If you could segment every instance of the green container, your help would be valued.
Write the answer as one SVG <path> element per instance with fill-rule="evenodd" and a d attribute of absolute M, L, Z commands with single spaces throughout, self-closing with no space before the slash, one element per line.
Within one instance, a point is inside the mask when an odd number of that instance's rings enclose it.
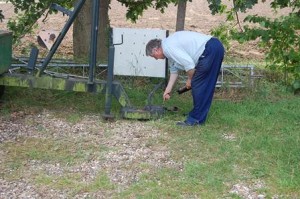
<path fill-rule="evenodd" d="M 6 72 L 7 72 L 11 65 L 12 55 L 12 33 L 7 31 L 0 30 L 0 75 Z"/>

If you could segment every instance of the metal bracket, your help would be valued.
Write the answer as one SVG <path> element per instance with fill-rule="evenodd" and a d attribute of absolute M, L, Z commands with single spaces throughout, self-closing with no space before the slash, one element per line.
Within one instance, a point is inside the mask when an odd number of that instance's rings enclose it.
<path fill-rule="evenodd" d="M 62 13 L 68 15 L 66 16 L 70 16 L 73 12 L 55 3 L 52 3 L 51 6 L 51 8 L 62 12 Z"/>
<path fill-rule="evenodd" d="M 38 40 L 38 44 L 42 47 L 47 48 L 49 51 L 52 47 L 52 46 L 54 43 L 56 39 L 59 34 L 59 32 L 58 31 L 46 30 L 42 30 L 41 32 L 40 30 L 37 40 Z"/>

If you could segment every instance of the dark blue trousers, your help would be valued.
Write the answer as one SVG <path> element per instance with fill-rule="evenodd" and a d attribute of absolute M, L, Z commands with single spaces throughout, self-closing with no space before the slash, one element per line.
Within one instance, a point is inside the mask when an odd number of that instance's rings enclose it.
<path fill-rule="evenodd" d="M 221 42 L 216 38 L 212 38 L 206 43 L 205 50 L 202 55 L 201 55 L 195 68 L 196 70 L 191 82 L 193 101 L 193 108 L 190 112 L 187 118 L 187 121 L 193 124 L 196 123 L 203 124 L 206 120 L 212 101 L 214 93 L 215 87 L 222 63 L 224 56 L 225 51 L 223 46 Z"/>

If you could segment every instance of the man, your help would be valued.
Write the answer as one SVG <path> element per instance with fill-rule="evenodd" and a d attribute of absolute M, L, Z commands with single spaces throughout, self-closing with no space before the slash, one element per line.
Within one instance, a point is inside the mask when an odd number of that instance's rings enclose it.
<path fill-rule="evenodd" d="M 146 46 L 146 55 L 158 59 L 163 59 L 168 58 L 170 65 L 170 76 L 169 81 L 163 95 L 163 100 L 169 100 L 171 96 L 170 94 L 177 79 L 179 70 L 184 70 L 187 75 L 186 87 L 192 89 L 193 104 L 193 108 L 188 115 L 185 121 L 176 123 L 180 126 L 192 126 L 204 124 L 210 108 L 218 75 L 221 67 L 225 52 L 222 44 L 218 39 L 211 36 L 200 33 L 188 31 L 179 31 L 162 40 L 158 39 L 150 40 Z"/>

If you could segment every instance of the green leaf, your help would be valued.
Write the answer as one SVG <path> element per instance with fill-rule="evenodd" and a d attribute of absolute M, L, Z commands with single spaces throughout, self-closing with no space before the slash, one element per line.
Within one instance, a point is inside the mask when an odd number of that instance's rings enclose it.
<path fill-rule="evenodd" d="M 295 90 L 300 89 L 300 79 L 298 79 L 294 81 L 293 86 L 293 87 Z"/>

